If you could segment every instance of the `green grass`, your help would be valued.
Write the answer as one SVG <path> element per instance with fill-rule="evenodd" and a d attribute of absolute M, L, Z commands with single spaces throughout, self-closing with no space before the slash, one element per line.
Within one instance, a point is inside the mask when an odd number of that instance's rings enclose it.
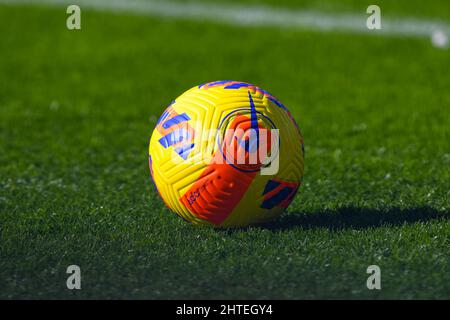
<path fill-rule="evenodd" d="M 378 5 L 381 10 L 382 16 L 395 17 L 400 17 L 404 16 L 411 17 L 422 17 L 446 20 L 450 18 L 449 4 L 447 0 L 434 0 L 428 3 L 422 0 L 379 0 L 375 1 L 369 0 L 342 0 L 338 1 L 322 0 L 304 0 L 300 1 L 292 0 L 175 0 L 178 2 L 192 2 L 196 3 L 200 1 L 207 3 L 232 4 L 259 5 L 278 7 L 296 8 L 310 10 L 314 10 L 331 13 L 346 12 L 360 13 L 364 15 L 368 6 L 374 4 Z"/>
<path fill-rule="evenodd" d="M 244 28 L 104 13 L 83 12 L 82 31 L 68 31 L 65 27 L 65 9 L 0 5 L 0 236 L 0 298 L 369 298 L 450 298 L 449 201 L 450 75 L 447 71 L 450 52 L 432 47 L 429 40 L 289 30 Z M 150 180 L 147 159 L 148 142 L 157 118 L 172 99 L 196 84 L 219 79 L 233 79 L 252 82 L 274 93 L 291 110 L 302 128 L 306 145 L 304 185 L 286 214 L 272 224 L 236 230 L 217 230 L 192 226 L 170 213 L 159 199 Z M 66 290 L 66 267 L 74 263 L 82 268 L 82 291 Z M 366 287 L 366 266 L 378 264 L 382 272 L 382 291 L 369 291 Z M 430 4 L 429 12 L 440 11 Z"/>

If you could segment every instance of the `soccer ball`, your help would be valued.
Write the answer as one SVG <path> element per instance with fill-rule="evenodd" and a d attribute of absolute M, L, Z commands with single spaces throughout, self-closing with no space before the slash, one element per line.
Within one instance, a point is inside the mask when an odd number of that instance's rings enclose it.
<path fill-rule="evenodd" d="M 169 105 L 158 121 L 151 137 L 149 148 L 149 163 L 151 175 L 159 194 L 169 209 L 175 212 L 184 219 L 193 223 L 221 227 L 240 227 L 269 221 L 280 215 L 285 208 L 291 203 L 302 181 L 304 161 L 303 139 L 300 130 L 291 114 L 283 104 L 268 92 L 258 87 L 247 83 L 235 81 L 215 81 L 194 87 L 184 93 Z"/>

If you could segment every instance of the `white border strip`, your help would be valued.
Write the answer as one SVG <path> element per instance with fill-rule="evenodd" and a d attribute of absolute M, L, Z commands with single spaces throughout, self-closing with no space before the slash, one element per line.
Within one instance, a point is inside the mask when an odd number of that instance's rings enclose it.
<path fill-rule="evenodd" d="M 364 11 L 360 14 L 338 13 L 326 13 L 315 11 L 292 10 L 265 6 L 249 6 L 192 2 L 183 3 L 171 1 L 128 0 L 75 0 L 71 1 L 63 0 L 0 0 L 4 4 L 28 4 L 63 5 L 76 4 L 83 8 L 105 11 L 133 13 L 134 14 L 192 20 L 199 20 L 224 23 L 236 26 L 259 26 L 282 27 L 293 29 L 306 29 L 324 31 L 334 31 L 356 33 L 368 33 L 372 34 L 417 37 L 429 37 L 436 31 L 446 34 L 450 34 L 450 25 L 446 22 L 413 18 L 399 18 L 395 19 L 384 17 L 382 11 L 382 30 L 370 30 L 366 28 L 366 20 L 368 16 Z"/>

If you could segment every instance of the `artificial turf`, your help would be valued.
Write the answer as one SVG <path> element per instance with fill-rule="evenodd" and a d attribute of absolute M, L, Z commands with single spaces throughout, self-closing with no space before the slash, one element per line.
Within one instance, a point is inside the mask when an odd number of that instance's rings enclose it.
<path fill-rule="evenodd" d="M 81 31 L 67 31 L 65 8 L 0 5 L 0 246 L 0 298 L 283 298 L 292 299 L 315 298 L 450 298 L 450 223 L 449 219 L 450 115 L 450 51 L 434 48 L 427 38 L 386 37 L 267 28 L 247 28 L 128 15 L 83 11 Z M 148 174 L 147 151 L 150 135 L 165 106 L 185 90 L 197 84 L 220 79 L 234 79 L 254 83 L 276 95 L 292 112 L 304 133 L 306 151 L 304 180 L 299 193 L 285 215 L 271 224 L 235 230 L 219 230 L 189 225 L 167 210 L 158 196 Z M 66 268 L 73 263 L 82 269 L 82 291 L 66 289 Z M 367 266 L 380 265 L 382 290 L 366 289 Z M 434 7 L 426 12 L 440 11 Z"/>

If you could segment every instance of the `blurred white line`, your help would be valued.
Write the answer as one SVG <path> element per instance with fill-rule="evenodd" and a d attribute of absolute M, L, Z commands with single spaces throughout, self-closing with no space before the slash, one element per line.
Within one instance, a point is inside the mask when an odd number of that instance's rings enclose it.
<path fill-rule="evenodd" d="M 0 0 L 0 3 L 9 4 L 28 4 L 63 5 L 76 4 L 80 6 L 82 10 L 86 8 L 104 11 L 124 12 L 142 15 L 166 17 L 181 19 L 200 20 L 224 23 L 237 26 L 264 26 L 283 27 L 293 29 L 309 29 L 313 30 L 346 32 L 419 37 L 430 37 L 436 30 L 445 34 L 450 34 L 450 26 L 447 22 L 412 18 L 400 18 L 384 17 L 382 10 L 382 30 L 367 30 L 366 25 L 367 14 L 362 10 L 360 14 L 352 13 L 326 13 L 308 10 L 309 11 L 263 6 L 250 6 L 193 2 L 184 3 L 171 1 L 128 0 L 77 0 L 73 1 L 61 0 Z"/>

